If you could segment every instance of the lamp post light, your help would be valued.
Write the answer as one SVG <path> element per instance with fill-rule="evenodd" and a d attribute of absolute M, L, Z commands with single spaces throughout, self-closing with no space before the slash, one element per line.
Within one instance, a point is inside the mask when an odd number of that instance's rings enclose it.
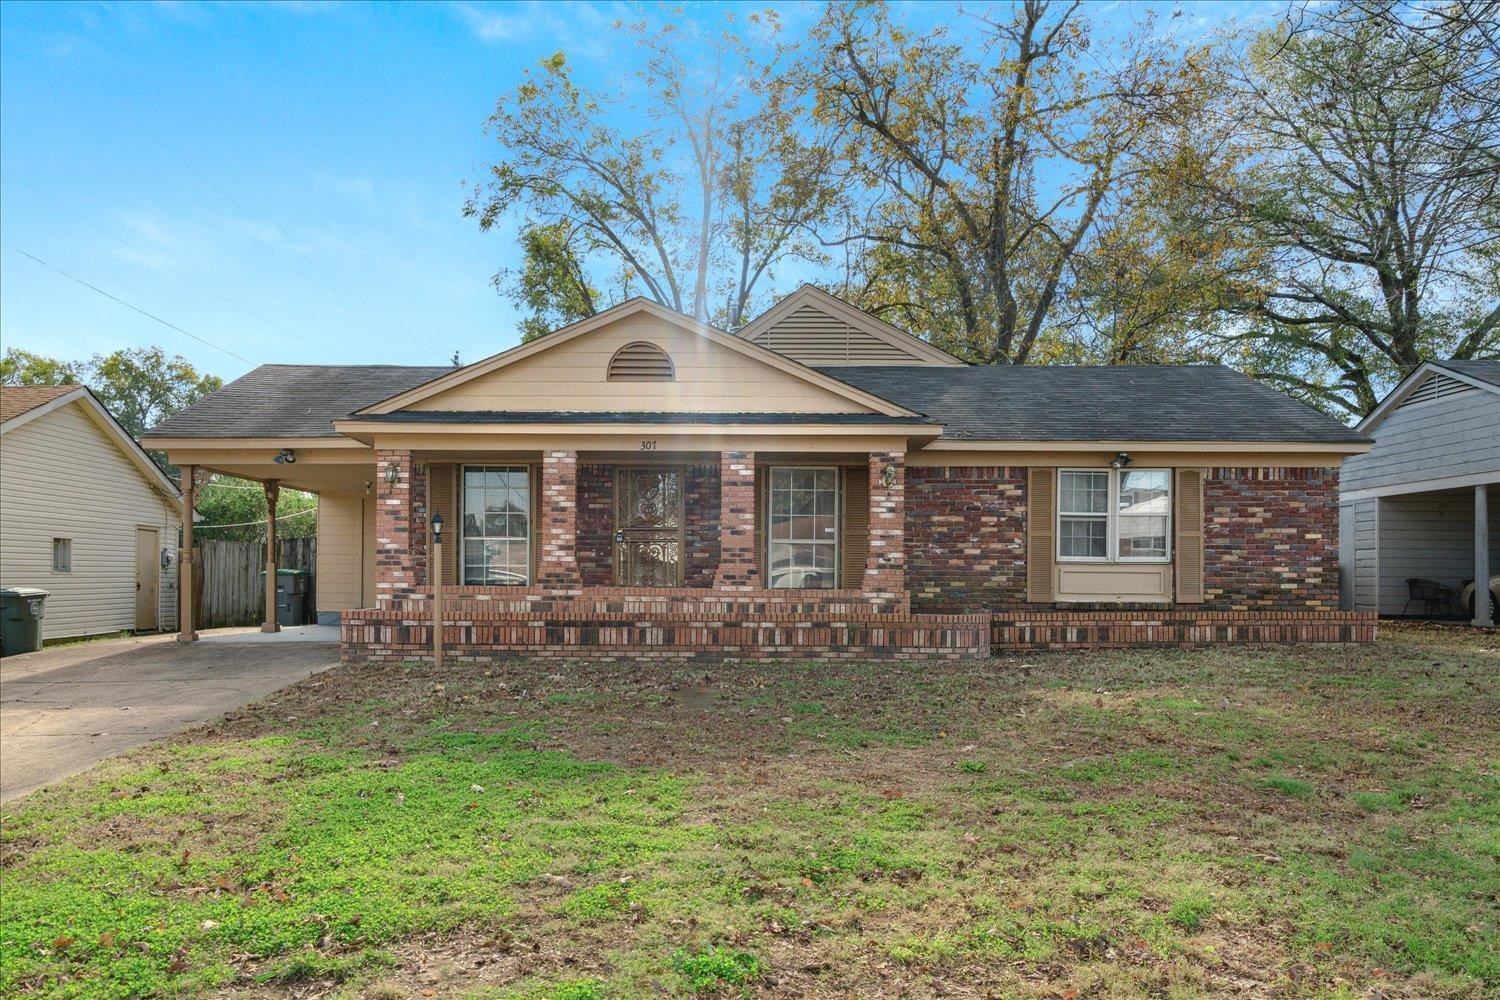
<path fill-rule="evenodd" d="M 442 537 L 443 519 L 441 513 L 435 512 L 431 519 L 431 534 L 433 554 L 431 584 L 432 588 L 434 668 L 442 668 L 442 631 L 443 623 L 442 600 Z"/>

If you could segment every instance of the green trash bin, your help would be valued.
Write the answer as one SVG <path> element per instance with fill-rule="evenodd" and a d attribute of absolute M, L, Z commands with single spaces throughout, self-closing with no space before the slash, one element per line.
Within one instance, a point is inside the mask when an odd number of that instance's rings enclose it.
<path fill-rule="evenodd" d="M 36 651 L 42 649 L 42 624 L 45 602 L 50 593 L 40 588 L 28 587 L 0 587 L 0 656 L 5 656 Z"/>

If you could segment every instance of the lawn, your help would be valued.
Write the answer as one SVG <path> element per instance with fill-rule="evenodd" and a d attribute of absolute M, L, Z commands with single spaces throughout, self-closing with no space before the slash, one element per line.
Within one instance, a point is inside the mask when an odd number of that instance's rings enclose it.
<path fill-rule="evenodd" d="M 1467 629 L 1389 628 L 1373 648 L 1038 654 L 962 664 L 587 665 L 532 662 L 501 666 L 338 668 L 217 723 L 131 753 L 4 807 L 0 993 L 11 997 L 252 996 L 596 998 L 650 995 L 1176 997 L 1217 996 L 1480 997 L 1500 979 L 1500 640 Z"/>

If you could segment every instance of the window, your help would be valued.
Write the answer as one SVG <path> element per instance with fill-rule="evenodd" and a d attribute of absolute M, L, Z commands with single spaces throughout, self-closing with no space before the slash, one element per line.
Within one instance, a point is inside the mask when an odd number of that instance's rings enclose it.
<path fill-rule="evenodd" d="M 71 538 L 53 538 L 52 543 L 52 568 L 54 573 L 70 573 L 72 569 Z"/>
<path fill-rule="evenodd" d="M 831 468 L 771 467 L 769 471 L 768 518 L 768 575 L 771 588 L 825 589 L 836 587 L 838 557 L 838 517 L 839 503 L 838 470 Z"/>
<path fill-rule="evenodd" d="M 1170 517 L 1171 509 L 1171 470 L 1109 470 L 1060 470 L 1058 488 L 1058 558 L 1062 560 L 1114 562 L 1127 561 L 1166 561 L 1169 556 Z"/>
<path fill-rule="evenodd" d="M 463 494 L 462 581 L 467 585 L 525 585 L 530 581 L 530 544 L 531 510 L 530 471 L 527 466 L 471 466 L 463 468 Z"/>

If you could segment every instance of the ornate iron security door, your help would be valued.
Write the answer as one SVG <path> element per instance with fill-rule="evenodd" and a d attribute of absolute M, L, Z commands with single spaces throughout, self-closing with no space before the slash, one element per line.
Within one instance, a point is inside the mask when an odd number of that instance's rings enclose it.
<path fill-rule="evenodd" d="M 681 585 L 683 576 L 683 477 L 681 469 L 639 468 L 616 469 L 615 496 L 615 575 L 617 586 L 672 587 Z"/>

